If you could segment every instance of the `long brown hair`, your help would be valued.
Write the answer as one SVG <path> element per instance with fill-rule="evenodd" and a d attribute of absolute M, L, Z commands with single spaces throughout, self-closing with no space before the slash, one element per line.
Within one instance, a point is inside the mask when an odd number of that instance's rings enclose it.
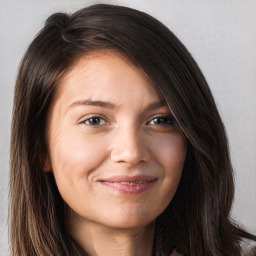
<path fill-rule="evenodd" d="M 10 234 L 12 255 L 19 256 L 47 255 L 56 256 L 85 254 L 68 234 L 64 227 L 65 215 L 65 203 L 58 192 L 53 175 L 42 170 L 42 164 L 46 153 L 45 136 L 48 113 L 57 88 L 63 77 L 73 64 L 84 55 L 96 50 L 112 50 L 124 55 L 147 75 L 162 101 L 170 108 L 187 140 L 188 150 L 181 181 L 175 196 L 168 207 L 156 220 L 154 249 L 156 255 L 169 255 L 174 247 L 185 255 L 197 256 L 202 255 L 235 256 L 240 254 L 240 241 L 242 236 L 254 238 L 236 226 L 229 217 L 234 194 L 234 183 L 225 130 L 207 83 L 196 63 L 184 46 L 169 29 L 152 17 L 142 12 L 125 7 L 101 4 L 82 9 L 70 15 L 63 13 L 57 13 L 48 18 L 44 27 L 30 45 L 21 63 L 16 84 L 13 113 L 11 148 L 10 199 Z"/>

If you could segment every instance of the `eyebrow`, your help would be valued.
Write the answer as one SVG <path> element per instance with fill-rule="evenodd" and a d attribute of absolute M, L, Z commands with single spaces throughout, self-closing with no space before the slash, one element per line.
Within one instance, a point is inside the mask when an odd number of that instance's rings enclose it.
<path fill-rule="evenodd" d="M 118 108 L 119 107 L 115 104 L 108 101 L 94 100 L 88 99 L 84 99 L 86 100 L 81 100 L 73 102 L 69 107 L 70 108 L 76 106 L 80 106 L 84 105 L 89 106 L 96 106 L 113 110 Z M 158 101 L 157 102 L 153 102 L 153 103 L 146 107 L 145 111 L 151 111 L 165 106 L 162 102 Z"/>
<path fill-rule="evenodd" d="M 110 102 L 106 101 L 102 101 L 98 100 L 94 101 L 95 100 L 85 99 L 87 100 L 82 100 L 74 102 L 70 105 L 70 107 L 83 105 L 94 106 L 98 106 L 103 108 L 112 109 L 116 109 L 117 107 L 116 105 Z"/>
<path fill-rule="evenodd" d="M 163 102 L 158 101 L 156 102 L 155 102 L 151 104 L 147 107 L 146 107 L 145 111 L 147 112 L 148 111 L 152 111 L 156 109 L 158 109 L 166 106 L 162 103 Z"/>

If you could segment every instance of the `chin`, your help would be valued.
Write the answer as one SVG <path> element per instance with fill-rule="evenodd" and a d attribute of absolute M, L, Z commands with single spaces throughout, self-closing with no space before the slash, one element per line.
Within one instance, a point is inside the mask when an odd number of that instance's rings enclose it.
<path fill-rule="evenodd" d="M 126 220 L 128 221 L 119 222 L 115 222 L 108 225 L 108 227 L 115 229 L 126 230 L 133 230 L 145 228 L 147 226 L 154 223 L 154 220 L 153 220 L 149 222 L 142 221 L 138 220 L 136 221 L 132 220 Z"/>
<path fill-rule="evenodd" d="M 121 214 L 123 215 L 112 214 L 108 221 L 107 220 L 106 225 L 113 228 L 122 229 L 132 229 L 141 228 L 146 226 L 150 224 L 150 223 L 154 223 L 155 220 L 157 216 L 151 216 L 144 214 Z"/>

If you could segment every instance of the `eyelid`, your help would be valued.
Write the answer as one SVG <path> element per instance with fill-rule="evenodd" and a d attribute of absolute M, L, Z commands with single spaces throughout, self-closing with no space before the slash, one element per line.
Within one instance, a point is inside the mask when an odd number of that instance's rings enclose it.
<path fill-rule="evenodd" d="M 168 125 L 174 125 L 176 122 L 176 120 L 174 116 L 170 113 L 165 113 L 167 114 L 159 114 L 155 115 L 152 117 L 150 119 L 146 124 L 150 125 L 149 124 L 153 119 L 158 118 L 164 118 L 171 119 L 172 123 Z"/>
<path fill-rule="evenodd" d="M 109 122 L 106 117 L 100 114 L 90 114 L 83 116 L 78 122 L 78 124 L 85 124 L 86 121 L 91 118 L 98 118 L 102 119 L 107 123 L 105 124 L 109 124 Z"/>

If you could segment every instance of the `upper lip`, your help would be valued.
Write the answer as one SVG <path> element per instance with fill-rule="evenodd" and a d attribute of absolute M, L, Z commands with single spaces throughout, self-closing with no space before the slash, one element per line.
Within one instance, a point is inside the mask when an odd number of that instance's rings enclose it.
<path fill-rule="evenodd" d="M 118 175 L 116 176 L 112 176 L 108 178 L 102 179 L 97 180 L 100 182 L 108 182 L 112 183 L 117 182 L 117 183 L 126 182 L 132 182 L 139 181 L 152 182 L 157 180 L 157 178 L 151 175 L 140 175 L 130 176 L 122 175 Z"/>

